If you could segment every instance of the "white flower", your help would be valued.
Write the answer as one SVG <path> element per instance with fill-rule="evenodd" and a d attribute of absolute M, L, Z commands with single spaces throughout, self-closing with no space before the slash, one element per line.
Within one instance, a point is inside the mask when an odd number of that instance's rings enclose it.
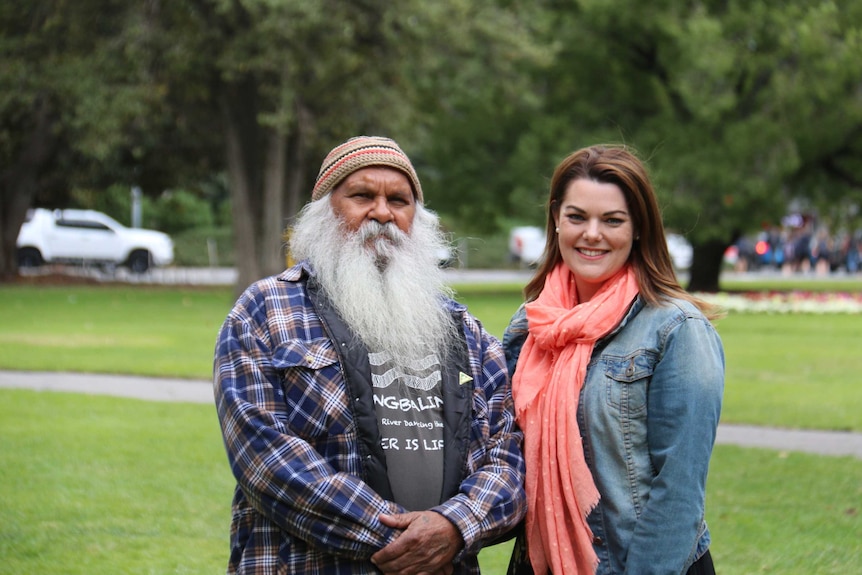
<path fill-rule="evenodd" d="M 791 291 L 789 292 L 758 292 L 736 293 L 723 292 L 715 293 L 695 293 L 697 297 L 714 304 L 729 312 L 754 313 L 771 313 L 775 314 L 794 313 L 831 314 L 835 313 L 862 314 L 862 294 L 853 294 L 837 292 L 829 293 Z"/>

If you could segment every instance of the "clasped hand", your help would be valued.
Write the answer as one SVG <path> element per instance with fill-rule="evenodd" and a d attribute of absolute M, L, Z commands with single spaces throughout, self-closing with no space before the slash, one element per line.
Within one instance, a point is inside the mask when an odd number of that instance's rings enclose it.
<path fill-rule="evenodd" d="M 463 545 L 460 533 L 452 523 L 440 514 L 432 511 L 423 511 L 392 515 L 384 514 L 380 516 L 381 522 L 386 526 L 402 530 L 396 539 L 371 557 L 371 562 L 387 575 L 451 575 L 454 569 L 452 560 Z"/>

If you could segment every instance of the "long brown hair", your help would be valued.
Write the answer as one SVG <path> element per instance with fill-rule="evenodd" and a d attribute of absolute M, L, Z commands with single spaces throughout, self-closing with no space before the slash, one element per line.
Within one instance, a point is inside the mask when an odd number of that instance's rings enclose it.
<path fill-rule="evenodd" d="M 543 289 L 547 275 L 563 260 L 555 231 L 555 220 L 569 184 L 576 179 L 588 179 L 597 182 L 615 184 L 623 192 L 633 225 L 634 240 L 629 260 L 635 273 L 641 297 L 650 305 L 660 305 L 663 300 L 675 297 L 692 302 L 711 320 L 722 315 L 716 307 L 691 295 L 682 288 L 676 277 L 667 245 L 665 232 L 657 199 L 645 166 L 630 147 L 614 145 L 596 145 L 577 150 L 564 159 L 555 169 L 551 182 L 547 208 L 546 245 L 543 257 L 535 275 L 525 287 L 524 294 L 527 301 L 535 300 Z"/>

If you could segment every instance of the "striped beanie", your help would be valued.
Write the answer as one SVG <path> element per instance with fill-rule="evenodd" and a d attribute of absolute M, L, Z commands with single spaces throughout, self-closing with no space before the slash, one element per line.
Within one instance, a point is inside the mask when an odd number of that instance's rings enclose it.
<path fill-rule="evenodd" d="M 419 203 L 424 203 L 422 190 L 417 174 L 409 159 L 394 140 L 385 137 L 367 136 L 359 136 L 350 139 L 333 149 L 324 160 L 312 192 L 311 200 L 316 201 L 330 192 L 349 175 L 363 168 L 374 166 L 390 167 L 399 170 L 405 174 L 412 184 L 414 195 Z"/>

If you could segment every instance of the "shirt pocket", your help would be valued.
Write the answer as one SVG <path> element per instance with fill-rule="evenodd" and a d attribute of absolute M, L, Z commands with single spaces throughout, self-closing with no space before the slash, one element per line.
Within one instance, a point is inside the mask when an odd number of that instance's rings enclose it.
<path fill-rule="evenodd" d="M 624 357 L 612 358 L 607 358 L 605 362 L 605 375 L 607 383 L 607 403 L 624 415 L 628 414 L 634 416 L 646 414 L 648 387 L 655 367 L 655 356 L 649 352 L 639 351 Z"/>
<path fill-rule="evenodd" d="M 279 371 L 286 405 L 286 423 L 289 429 L 301 437 L 309 439 L 341 434 L 351 422 L 346 391 L 343 382 L 339 358 L 331 341 L 325 338 L 312 340 L 292 340 L 281 343 L 274 351 L 272 365 Z"/>

